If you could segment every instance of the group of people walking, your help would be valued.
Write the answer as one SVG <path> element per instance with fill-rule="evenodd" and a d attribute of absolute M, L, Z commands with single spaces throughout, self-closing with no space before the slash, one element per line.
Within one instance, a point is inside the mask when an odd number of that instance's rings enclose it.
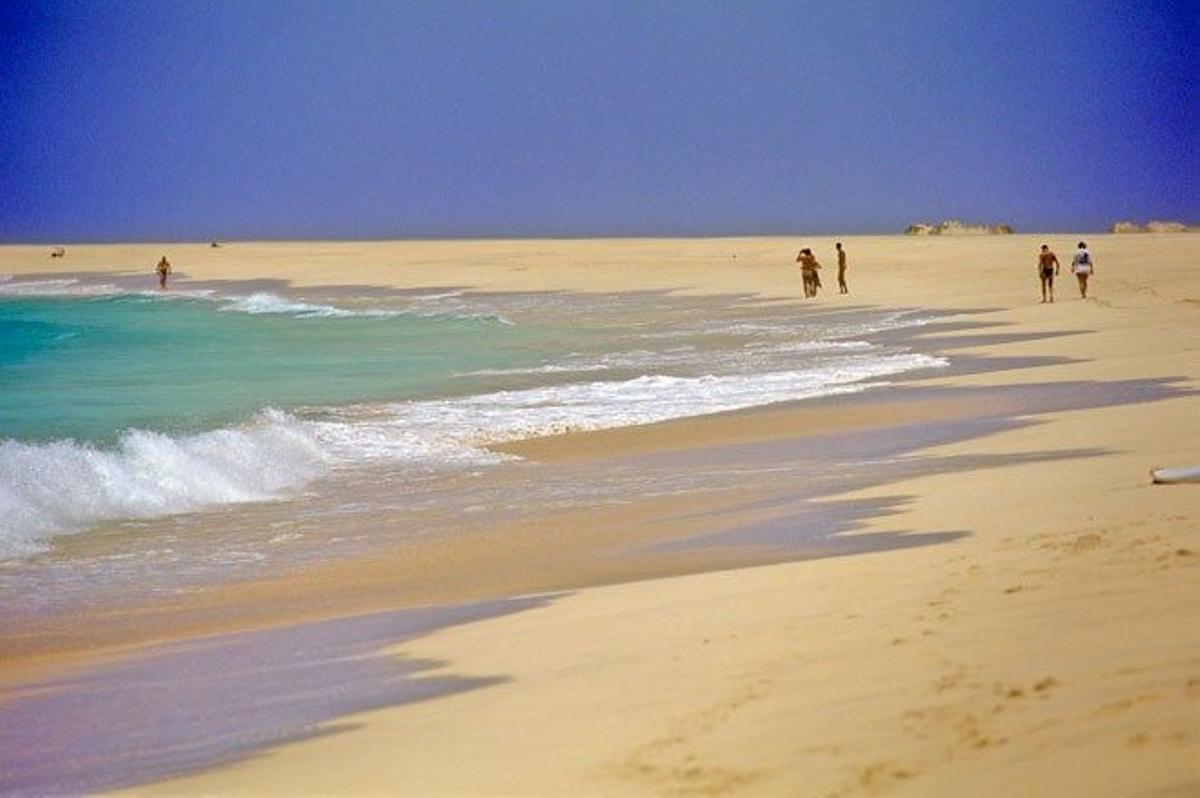
<path fill-rule="evenodd" d="M 802 248 L 799 253 L 796 260 L 800 265 L 805 298 L 815 298 L 822 285 L 818 271 L 822 268 L 810 248 Z M 835 246 L 838 268 L 839 293 L 848 295 L 849 291 L 846 281 L 847 257 L 841 242 L 837 242 Z"/>
<path fill-rule="evenodd" d="M 1045 244 L 1041 244 L 1038 256 L 1038 274 L 1041 282 L 1042 302 L 1054 302 L 1054 279 L 1060 272 L 1060 264 L 1056 254 Z M 796 259 L 800 266 L 804 294 L 805 298 L 815 298 L 822 285 L 819 272 L 822 267 L 810 248 L 800 249 Z M 1085 242 L 1079 241 L 1071 265 L 1071 271 L 1076 277 L 1081 298 L 1086 299 L 1089 279 L 1095 272 L 1094 259 Z M 836 242 L 835 249 L 837 258 L 839 293 L 848 295 L 849 291 L 846 281 L 847 255 L 841 242 Z"/>
<path fill-rule="evenodd" d="M 1054 278 L 1060 273 L 1060 266 L 1057 256 L 1046 244 L 1042 244 L 1038 257 L 1038 273 L 1041 284 L 1042 302 L 1054 303 Z M 1071 268 L 1077 279 L 1081 298 L 1087 299 L 1088 279 L 1094 272 L 1094 259 L 1085 242 L 1080 241 L 1073 259 Z"/>

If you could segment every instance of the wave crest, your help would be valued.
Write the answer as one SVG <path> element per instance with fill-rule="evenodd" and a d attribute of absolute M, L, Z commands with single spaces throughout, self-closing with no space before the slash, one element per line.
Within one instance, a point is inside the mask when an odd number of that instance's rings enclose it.
<path fill-rule="evenodd" d="M 148 518 L 196 510 L 208 506 L 272 499 L 309 481 L 325 470 L 330 456 L 306 424 L 278 410 L 267 410 L 243 427 L 223 429 L 178 438 L 138 429 L 124 434 L 115 450 L 107 451 L 69 440 L 46 443 L 0 441 L 0 556 L 17 556 L 43 549 L 45 539 L 115 518 Z"/>

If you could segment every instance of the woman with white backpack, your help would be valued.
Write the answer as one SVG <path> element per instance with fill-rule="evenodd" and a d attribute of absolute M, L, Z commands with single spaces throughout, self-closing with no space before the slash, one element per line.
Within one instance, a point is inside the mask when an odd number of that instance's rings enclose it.
<path fill-rule="evenodd" d="M 1073 271 L 1078 281 L 1081 298 L 1086 299 L 1087 295 L 1088 279 L 1094 272 L 1094 262 L 1085 242 L 1080 241 L 1072 263 Z"/>

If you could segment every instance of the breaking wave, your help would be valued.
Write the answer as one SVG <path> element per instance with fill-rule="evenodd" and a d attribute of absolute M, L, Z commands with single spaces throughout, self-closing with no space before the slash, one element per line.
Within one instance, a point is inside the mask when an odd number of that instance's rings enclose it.
<path fill-rule="evenodd" d="M 478 466 L 507 458 L 485 448 L 490 444 L 556 433 L 627 426 L 867 389 L 886 376 L 945 365 L 942 359 L 920 354 L 850 354 L 808 369 L 757 374 L 690 377 L 649 375 L 623 381 L 577 383 L 438 400 L 346 406 L 309 415 L 269 409 L 238 426 L 182 436 L 130 429 L 110 450 L 69 440 L 40 443 L 0 440 L 0 557 L 22 556 L 44 549 L 49 539 L 104 521 L 158 517 L 229 504 L 285 498 L 334 469 L 382 461 L 431 468 Z"/>

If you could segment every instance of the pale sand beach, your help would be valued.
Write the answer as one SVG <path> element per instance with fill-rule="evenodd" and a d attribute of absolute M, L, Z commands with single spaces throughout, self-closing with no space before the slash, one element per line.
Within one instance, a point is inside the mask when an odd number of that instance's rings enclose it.
<path fill-rule="evenodd" d="M 899 453 L 870 477 L 808 499 L 848 529 L 815 548 L 754 555 L 736 541 L 724 549 L 640 551 L 684 532 L 721 535 L 737 527 L 765 534 L 792 517 L 785 484 L 734 484 L 685 497 L 629 495 L 627 503 L 500 522 L 469 521 L 476 535 L 423 548 L 416 562 L 402 550 L 307 566 L 272 578 L 217 585 L 173 601 L 43 620 L 8 634 L 0 685 L 30 684 L 42 676 L 82 673 L 99 661 L 136 662 L 149 645 L 400 609 L 537 596 L 510 610 L 490 610 L 425 629 L 386 649 L 397 665 L 421 663 L 419 678 L 471 684 L 322 719 L 312 734 L 193 773 L 130 788 L 133 794 L 1068 795 L 1188 795 L 1200 792 L 1200 485 L 1151 486 L 1150 468 L 1200 464 L 1200 235 L 1085 236 L 1098 262 L 1089 300 L 1082 301 L 1064 268 L 1054 304 L 1038 304 L 1036 245 L 1048 241 L 1066 262 L 1078 235 L 941 238 L 846 237 L 851 295 L 837 296 L 831 238 L 323 243 L 319 242 L 67 246 L 66 258 L 49 260 L 47 247 L 0 247 L 0 275 L 109 274 L 143 263 L 148 289 L 157 257 L 167 253 L 181 281 L 276 280 L 279 290 L 358 288 L 611 293 L 658 290 L 718 302 L 745 295 L 801 313 L 845 306 L 920 308 L 947 314 L 927 337 L 948 352 L 950 368 L 870 392 L 632 427 L 519 441 L 497 447 L 574 478 L 623 469 L 683 469 L 699 463 L 791 458 L 861 440 Z M 812 246 L 824 264 L 825 292 L 804 303 L 793 258 L 799 246 Z"/>

